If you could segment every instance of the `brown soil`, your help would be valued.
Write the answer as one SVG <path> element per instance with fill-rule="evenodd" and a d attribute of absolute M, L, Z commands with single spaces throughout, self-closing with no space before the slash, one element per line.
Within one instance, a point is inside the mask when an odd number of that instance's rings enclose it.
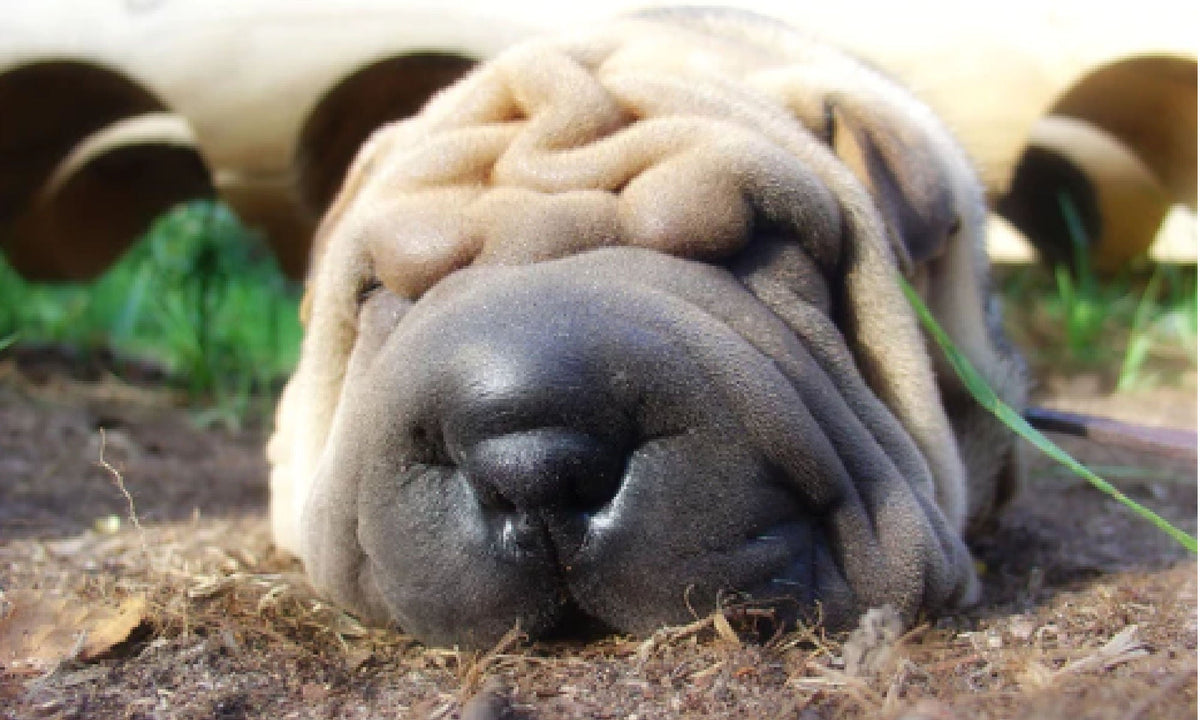
<path fill-rule="evenodd" d="M 736 635 L 747 614 L 737 609 L 644 639 L 623 638 L 530 645 L 514 637 L 484 655 L 427 649 L 393 631 L 367 630 L 311 593 L 296 562 L 272 550 L 265 518 L 263 430 L 203 429 L 169 394 L 105 380 L 80 383 L 57 372 L 31 374 L 9 362 L 0 367 L 0 631 L 36 609 L 60 618 L 69 642 L 37 664 L 0 645 L 0 718 L 307 718 L 694 717 L 891 718 L 1195 718 L 1197 710 L 1196 558 L 1101 494 L 1038 459 L 1030 485 L 990 538 L 974 547 L 984 572 L 985 602 L 961 616 L 932 621 L 897 639 L 885 632 L 875 644 L 800 629 L 754 644 Z M 1195 534 L 1196 464 L 1074 441 L 1069 450 L 1112 475 L 1125 492 Z M 1107 400 L 1112 413 L 1144 418 L 1168 406 L 1194 425 L 1197 393 L 1191 388 Z M 123 620 L 92 625 L 64 608 L 120 608 Z M 845 659 L 866 649 L 869 662 L 847 664 Z M 129 521 L 131 498 L 140 527 Z"/>

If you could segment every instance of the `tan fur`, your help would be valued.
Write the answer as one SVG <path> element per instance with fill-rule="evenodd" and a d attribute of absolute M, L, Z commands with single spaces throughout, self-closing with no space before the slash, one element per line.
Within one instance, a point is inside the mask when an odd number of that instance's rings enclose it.
<path fill-rule="evenodd" d="M 664 14 L 621 21 L 577 35 L 534 41 L 504 53 L 437 97 L 416 118 L 385 127 L 366 144 L 318 234 L 306 302 L 307 330 L 300 366 L 283 395 L 270 448 L 273 527 L 280 546 L 304 555 L 300 523 L 325 446 L 355 339 L 354 296 L 373 278 L 413 302 L 454 270 L 470 265 L 531 263 L 612 245 L 638 246 L 683 257 L 715 261 L 735 255 L 749 240 L 756 223 L 768 222 L 796 239 L 825 272 L 843 272 L 838 301 L 844 312 L 844 333 L 863 377 L 914 439 L 929 466 L 933 486 L 923 488 L 957 530 L 993 509 L 997 467 L 1019 468 L 1007 442 L 994 442 L 991 421 L 968 409 L 968 420 L 952 423 L 938 397 L 959 388 L 942 361 L 932 360 L 896 280 L 899 268 L 916 283 L 951 336 L 1008 400 L 1020 403 L 1024 391 L 1020 366 L 991 335 L 984 311 L 983 199 L 971 167 L 929 111 L 870 69 L 779 25 L 739 16 Z M 813 204 L 828 208 L 842 223 L 840 244 L 815 244 Z"/>

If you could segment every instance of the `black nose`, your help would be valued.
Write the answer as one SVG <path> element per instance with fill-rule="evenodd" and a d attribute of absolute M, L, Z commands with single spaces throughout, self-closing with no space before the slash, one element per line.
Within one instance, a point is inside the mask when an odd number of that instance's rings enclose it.
<path fill-rule="evenodd" d="M 557 303 L 548 309 L 541 294 L 491 305 L 486 324 L 477 316 L 466 316 L 460 323 L 461 338 L 445 347 L 444 359 L 431 374 L 430 394 L 435 400 L 431 416 L 440 433 L 448 457 L 467 482 L 506 547 L 511 541 L 522 549 L 552 546 L 560 560 L 580 543 L 593 518 L 618 494 L 629 458 L 642 436 L 639 412 L 646 393 L 637 379 L 646 377 L 643 347 L 653 346 L 652 339 L 633 344 L 635 330 L 579 303 Z"/>
<path fill-rule="evenodd" d="M 483 504 L 495 510 L 528 513 L 549 512 L 590 514 L 604 506 L 617 492 L 624 469 L 624 451 L 586 433 L 566 428 L 541 428 L 479 440 L 465 450 L 461 468 Z"/>
<path fill-rule="evenodd" d="M 527 558 L 540 558 L 569 567 L 573 558 L 583 543 L 595 514 L 618 493 L 625 467 L 625 451 L 586 433 L 566 428 L 542 428 L 511 433 L 479 440 L 465 448 L 459 468 L 478 500 L 496 535 L 496 547 L 503 552 Z"/>

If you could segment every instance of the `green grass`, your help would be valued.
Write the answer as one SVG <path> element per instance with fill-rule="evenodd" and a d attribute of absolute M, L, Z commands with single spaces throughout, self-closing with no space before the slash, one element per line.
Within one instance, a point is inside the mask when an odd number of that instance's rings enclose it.
<path fill-rule="evenodd" d="M 1076 460 L 1031 426 L 1019 412 L 999 399 L 992 389 L 957 348 L 938 324 L 917 293 L 908 283 L 901 279 L 902 288 L 924 328 L 934 339 L 965 386 L 978 403 L 994 415 L 1012 431 L 1079 477 L 1085 480 L 1164 532 L 1194 554 L 1198 551 L 1196 538 L 1177 528 L 1168 521 L 1126 495 Z"/>
<path fill-rule="evenodd" d="M 1075 253 L 1071 266 L 1061 264 L 1049 269 L 1039 266 L 1020 268 L 1001 278 L 1000 289 L 1005 302 L 1010 334 L 1029 355 L 1034 367 L 1056 372 L 1098 372 L 1107 376 L 1113 389 L 1126 390 L 1143 386 L 1176 384 L 1187 372 L 1194 376 L 1197 360 L 1197 275 L 1195 266 L 1154 265 L 1148 262 L 1135 263 L 1116 276 L 1100 278 L 1092 269 L 1087 252 L 1088 242 L 1073 206 L 1065 196 L 1059 199 Z"/>
<path fill-rule="evenodd" d="M 999 278 L 1009 333 L 1030 359 L 1036 377 L 1093 372 L 1107 377 L 1111 389 L 1121 391 L 1144 386 L 1194 383 L 1197 363 L 1197 274 L 1195 266 L 1153 265 L 1145 261 L 1133 264 L 1114 277 L 1101 277 L 1094 272 L 1089 257 L 1089 243 L 1075 207 L 1064 193 L 1059 199 L 1068 230 L 1073 262 L 1049 268 L 1039 265 L 1020 268 Z M 1002 402 L 943 333 L 914 291 L 905 284 L 904 289 L 928 333 L 935 339 L 974 398 L 1013 431 L 1054 460 L 1151 523 L 1195 554 L 1197 540 L 1124 494 L 1090 469 L 1086 468 L 1029 425 L 1017 411 Z"/>
<path fill-rule="evenodd" d="M 1121 390 L 1142 386 L 1175 384 L 1182 371 L 1195 370 L 1197 359 L 1197 284 L 1195 267 L 1159 265 L 1126 270 L 1119 276 L 1103 281 L 1079 281 L 1067 268 L 1032 266 L 1010 271 L 999 280 L 1010 334 L 1029 355 L 1035 367 L 1055 372 L 1097 372 L 1110 376 L 1112 386 Z"/>
<path fill-rule="evenodd" d="M 0 256 L 0 339 L 15 339 L 17 344 L 60 344 L 88 351 L 108 349 L 120 356 L 144 359 L 162 365 L 176 383 L 187 390 L 194 401 L 218 409 L 218 416 L 235 419 L 243 416 L 256 396 L 277 385 L 296 363 L 301 333 L 297 318 L 298 288 L 283 277 L 274 260 L 258 237 L 248 232 L 223 205 L 200 201 L 180 206 L 159 219 L 143 239 L 103 276 L 90 283 L 33 283 L 24 281 Z"/>

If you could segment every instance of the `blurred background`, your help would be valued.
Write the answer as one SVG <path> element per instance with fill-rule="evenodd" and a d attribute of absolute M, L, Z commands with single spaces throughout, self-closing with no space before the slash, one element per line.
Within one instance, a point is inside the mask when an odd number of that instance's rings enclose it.
<path fill-rule="evenodd" d="M 533 33 L 592 21 L 639 5 L 631 2 L 596 2 L 581 8 L 540 2 L 517 3 L 252 0 L 99 0 L 87 3 L 11 3 L 0 28 L 0 359 L 29 368 L 55 364 L 81 376 L 107 375 L 176 387 L 187 401 L 217 409 L 216 417 L 241 418 L 273 395 L 295 361 L 301 332 L 295 312 L 313 228 L 359 145 L 380 124 L 407 116 L 476 63 Z M 1195 422 L 1196 314 L 1196 20 L 1191 2 L 1146 2 L 1099 12 L 1091 3 L 1013 4 L 1001 8 L 964 3 L 844 3 L 829 7 L 745 0 L 731 4 L 762 12 L 827 37 L 905 82 L 942 116 L 970 153 L 985 182 L 992 207 L 989 247 L 1013 336 L 1029 357 L 1042 391 L 1105 394 L 1160 387 L 1191 391 L 1192 407 L 1167 422 Z"/>

